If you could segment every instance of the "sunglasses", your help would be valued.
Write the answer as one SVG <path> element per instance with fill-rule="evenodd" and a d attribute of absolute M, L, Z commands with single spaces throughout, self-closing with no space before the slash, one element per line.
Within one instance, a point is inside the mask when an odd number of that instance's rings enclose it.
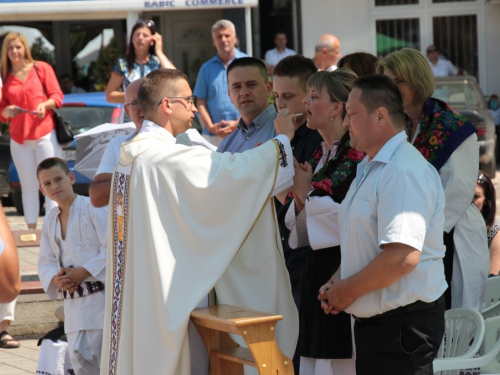
<path fill-rule="evenodd" d="M 482 173 L 480 173 L 479 172 L 478 177 L 477 183 L 483 184 L 481 183 L 487 183 L 488 181 L 487 177 Z"/>
<path fill-rule="evenodd" d="M 439 50 L 435 49 L 429 49 L 431 50 L 427 50 L 428 55 L 430 53 L 436 52 Z"/>
<path fill-rule="evenodd" d="M 155 24 L 153 20 L 145 20 L 139 19 L 136 21 L 136 25 L 141 25 L 145 26 L 149 28 L 152 34 L 154 34 L 156 33 L 155 28 Z"/>

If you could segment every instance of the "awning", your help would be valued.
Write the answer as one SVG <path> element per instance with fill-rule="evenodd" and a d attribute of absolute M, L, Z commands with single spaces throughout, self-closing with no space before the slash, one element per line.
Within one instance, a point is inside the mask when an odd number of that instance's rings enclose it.
<path fill-rule="evenodd" d="M 100 12 L 107 12 L 120 11 L 135 12 L 161 10 L 193 10 L 231 8 L 258 7 L 258 0 L 163 0 L 159 1 L 131 0 L 54 0 L 50 1 L 42 0 L 0 0 L 0 13 L 7 14 L 50 13 Z"/>

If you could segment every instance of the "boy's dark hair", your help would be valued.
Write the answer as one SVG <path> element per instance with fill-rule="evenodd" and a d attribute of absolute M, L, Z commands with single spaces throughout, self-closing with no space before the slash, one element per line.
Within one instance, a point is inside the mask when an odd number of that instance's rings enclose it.
<path fill-rule="evenodd" d="M 55 157 L 51 157 L 46 159 L 39 163 L 37 167 L 36 173 L 38 178 L 40 172 L 44 170 L 47 170 L 54 167 L 60 167 L 67 176 L 70 172 L 69 168 L 65 161 L 59 158 Z"/>
<path fill-rule="evenodd" d="M 304 92 L 307 92 L 307 84 L 309 79 L 312 75 L 318 71 L 317 67 L 312 59 L 305 57 L 301 55 L 293 55 L 284 58 L 278 62 L 274 70 L 274 76 L 287 77 L 292 78 L 297 77 L 299 81 L 301 88 Z"/>
<path fill-rule="evenodd" d="M 227 69 L 227 77 L 232 69 L 239 67 L 253 67 L 258 68 L 263 78 L 265 83 L 267 83 L 269 78 L 268 75 L 267 68 L 265 64 L 262 60 L 252 57 L 244 57 L 233 60 Z"/>
<path fill-rule="evenodd" d="M 382 107 L 386 108 L 393 123 L 397 129 L 403 128 L 405 123 L 403 100 L 399 90 L 395 83 L 388 77 L 382 74 L 371 74 L 357 79 L 354 83 L 354 88 L 359 88 L 362 92 L 360 96 L 360 100 L 367 110 L 368 113 L 372 113 L 376 109 Z"/>

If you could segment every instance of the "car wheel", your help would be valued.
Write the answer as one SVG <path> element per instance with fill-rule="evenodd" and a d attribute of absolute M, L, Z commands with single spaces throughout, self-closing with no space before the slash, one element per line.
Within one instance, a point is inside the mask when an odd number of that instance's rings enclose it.
<path fill-rule="evenodd" d="M 495 178 L 496 168 L 496 163 L 495 156 L 493 156 L 489 162 L 485 164 L 480 164 L 480 169 L 482 170 L 492 178 L 492 179 Z"/>
<path fill-rule="evenodd" d="M 19 215 L 24 215 L 23 203 L 22 202 L 22 196 L 20 192 L 12 192 L 11 197 L 13 204 L 17 211 Z M 39 216 L 44 216 L 45 212 L 44 203 L 44 199 L 43 195 L 40 194 L 39 198 L 40 202 L 39 211 Z"/>

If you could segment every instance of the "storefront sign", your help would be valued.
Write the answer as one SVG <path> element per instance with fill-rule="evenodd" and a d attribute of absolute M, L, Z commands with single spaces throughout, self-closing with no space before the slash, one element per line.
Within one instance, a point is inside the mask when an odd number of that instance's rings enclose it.
<path fill-rule="evenodd" d="M 241 7 L 252 6 L 256 6 L 257 1 L 241 0 L 190 0 L 178 1 L 173 0 L 169 1 L 144 1 L 144 8 L 190 8 L 213 7 L 232 7 L 237 6 Z"/>
<path fill-rule="evenodd" d="M 233 8 L 254 7 L 258 7 L 258 0 L 163 0 L 157 1 L 133 0 L 51 0 L 0 0 L 0 14 L 51 13 L 99 12 L 108 11 L 132 11 L 155 10 L 165 10 L 172 9 L 181 10 L 212 8 Z"/>

